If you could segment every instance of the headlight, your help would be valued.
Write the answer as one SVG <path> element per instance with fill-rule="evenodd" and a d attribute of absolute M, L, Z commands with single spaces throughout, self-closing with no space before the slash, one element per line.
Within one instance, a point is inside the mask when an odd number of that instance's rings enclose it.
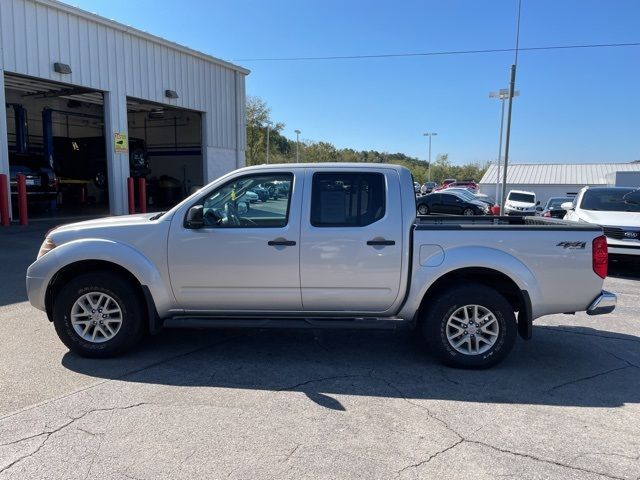
<path fill-rule="evenodd" d="M 52 241 L 50 237 L 46 237 L 41 246 L 38 253 L 37 258 L 41 257 L 56 247 L 55 243 Z"/>

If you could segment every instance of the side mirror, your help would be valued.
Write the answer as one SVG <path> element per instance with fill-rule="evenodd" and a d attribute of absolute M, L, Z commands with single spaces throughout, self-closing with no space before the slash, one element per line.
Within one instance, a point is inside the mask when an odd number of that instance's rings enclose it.
<path fill-rule="evenodd" d="M 536 206 L 539 206 L 540 205 L 540 201 L 539 200 L 536 202 Z"/>
<path fill-rule="evenodd" d="M 203 205 L 195 205 L 188 210 L 185 222 L 184 224 L 185 228 L 196 229 L 202 228 L 204 224 L 203 211 Z"/>
<path fill-rule="evenodd" d="M 561 208 L 568 211 L 573 210 L 574 210 L 573 202 L 565 202 L 561 204 Z"/>

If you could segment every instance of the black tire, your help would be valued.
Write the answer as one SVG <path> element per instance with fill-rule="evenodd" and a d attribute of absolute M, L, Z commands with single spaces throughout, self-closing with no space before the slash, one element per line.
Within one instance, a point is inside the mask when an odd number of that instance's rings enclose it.
<path fill-rule="evenodd" d="M 116 356 L 123 353 L 135 345 L 142 337 L 145 331 L 146 315 L 142 300 L 138 294 L 139 290 L 127 279 L 117 274 L 105 271 L 82 274 L 72 279 L 58 292 L 54 300 L 53 320 L 56 331 L 62 342 L 72 351 L 83 357 L 96 358 L 106 358 Z M 120 328 L 111 339 L 98 343 L 83 339 L 75 330 L 71 322 L 71 313 L 74 303 L 82 296 L 91 292 L 104 293 L 110 296 L 116 302 L 122 313 L 122 322 Z"/>
<path fill-rule="evenodd" d="M 418 205 L 417 210 L 419 215 L 428 215 L 429 213 L 429 206 L 423 203 Z"/>
<path fill-rule="evenodd" d="M 463 215 L 467 216 L 471 216 L 475 215 L 475 214 L 474 210 L 470 208 L 467 208 L 463 210 Z"/>
<path fill-rule="evenodd" d="M 506 358 L 514 346 L 517 334 L 517 325 L 513 307 L 499 292 L 489 287 L 479 284 L 471 284 L 463 286 L 453 287 L 442 292 L 427 308 L 423 316 L 421 327 L 422 335 L 429 345 L 433 353 L 445 364 L 456 368 L 479 369 L 488 368 L 497 364 Z M 490 311 L 495 317 L 498 327 L 497 338 L 494 343 L 487 351 L 477 354 L 469 354 L 461 353 L 452 346 L 447 338 L 447 321 L 456 311 L 466 305 L 478 305 Z M 465 335 L 470 333 L 465 331 Z"/>
<path fill-rule="evenodd" d="M 98 171 L 97 171 L 94 177 L 94 183 L 96 187 L 102 190 L 106 189 L 108 185 L 107 175 L 106 171 L 100 170 Z"/>

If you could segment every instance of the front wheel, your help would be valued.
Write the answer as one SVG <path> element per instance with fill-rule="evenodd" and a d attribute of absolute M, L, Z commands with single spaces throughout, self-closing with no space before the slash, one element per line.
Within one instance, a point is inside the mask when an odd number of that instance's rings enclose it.
<path fill-rule="evenodd" d="M 463 214 L 465 216 L 473 216 L 474 214 L 474 213 L 473 209 L 469 208 L 465 208 L 467 209 L 464 209 Z"/>
<path fill-rule="evenodd" d="M 490 367 L 502 361 L 509 353 L 514 346 L 517 333 L 517 325 L 513 307 L 498 291 L 480 284 L 473 284 L 451 288 L 445 291 L 428 307 L 422 320 L 422 334 L 438 358 L 447 365 L 459 368 L 481 369 Z"/>
<path fill-rule="evenodd" d="M 424 216 L 429 214 L 429 207 L 425 204 L 420 204 L 417 209 L 419 214 Z"/>
<path fill-rule="evenodd" d="M 54 300 L 53 320 L 56 331 L 62 342 L 72 351 L 84 357 L 101 358 L 115 356 L 122 353 L 137 343 L 144 333 L 145 311 L 140 298 L 130 281 L 119 275 L 109 272 L 96 272 L 81 275 L 71 280 L 59 291 Z"/>

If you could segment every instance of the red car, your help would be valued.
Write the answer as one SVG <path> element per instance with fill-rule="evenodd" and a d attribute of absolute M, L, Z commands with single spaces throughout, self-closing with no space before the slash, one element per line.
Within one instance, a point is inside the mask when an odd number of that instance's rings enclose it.
<path fill-rule="evenodd" d="M 440 189 L 455 188 L 464 188 L 476 192 L 480 189 L 477 184 L 474 180 L 468 180 L 457 182 L 459 181 L 455 181 L 445 184 L 446 180 L 445 181 Z"/>
<path fill-rule="evenodd" d="M 447 179 L 443 180 L 442 184 L 434 188 L 433 191 L 439 191 L 449 187 L 452 184 L 456 183 L 456 179 Z"/>

